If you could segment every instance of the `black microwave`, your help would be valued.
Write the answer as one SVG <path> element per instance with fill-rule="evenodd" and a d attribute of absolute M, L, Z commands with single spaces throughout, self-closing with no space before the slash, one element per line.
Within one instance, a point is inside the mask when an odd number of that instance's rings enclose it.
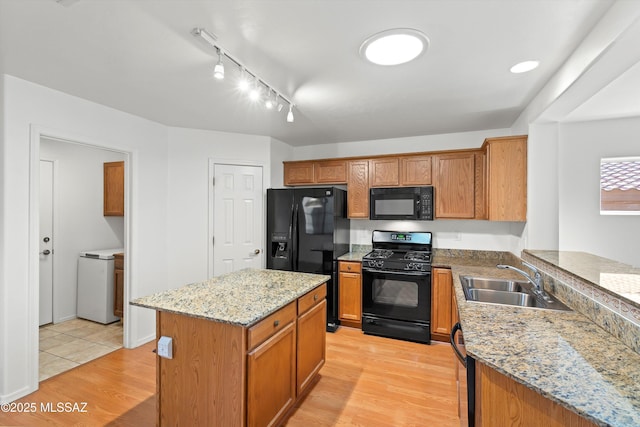
<path fill-rule="evenodd" d="M 434 190 L 432 186 L 424 186 L 420 187 L 406 187 L 370 188 L 370 207 L 369 218 L 373 220 L 433 220 L 434 216 Z"/>

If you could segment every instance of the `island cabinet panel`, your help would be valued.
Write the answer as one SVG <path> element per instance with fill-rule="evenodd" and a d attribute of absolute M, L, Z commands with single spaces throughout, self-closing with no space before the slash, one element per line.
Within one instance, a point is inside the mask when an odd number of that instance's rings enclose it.
<path fill-rule="evenodd" d="M 400 186 L 413 186 L 430 185 L 432 182 L 432 156 L 408 156 L 400 158 Z"/>
<path fill-rule="evenodd" d="M 466 218 L 471 219 L 475 217 L 475 151 L 435 155 L 433 159 L 434 167 L 435 207 L 436 218 Z"/>
<path fill-rule="evenodd" d="M 245 329 L 239 326 L 167 312 L 157 312 L 157 336 L 167 336 L 173 338 L 173 359 L 157 357 L 158 426 L 194 425 L 207 426 L 243 426 L 245 421 L 245 399 L 246 391 L 245 362 L 246 358 Z"/>
<path fill-rule="evenodd" d="M 431 312 L 431 340 L 448 342 L 453 323 L 452 314 L 452 274 L 450 269 L 442 268 L 432 268 L 432 289 Z"/>
<path fill-rule="evenodd" d="M 314 183 L 314 162 L 310 161 L 306 161 L 304 162 L 284 162 L 284 185 L 306 185 Z"/>
<path fill-rule="evenodd" d="M 536 392 L 483 364 L 476 361 L 476 400 L 475 425 L 479 427 L 510 426 L 533 427 L 541 426 L 550 427 L 595 427 L 595 424 Z"/>
<path fill-rule="evenodd" d="M 387 158 L 371 159 L 369 162 L 369 169 L 370 177 L 369 179 L 370 187 L 380 187 L 399 186 L 399 159 L 394 157 L 392 158 Z"/>
<path fill-rule="evenodd" d="M 277 333 L 249 353 L 247 363 L 247 426 L 252 427 L 273 426 L 292 407 L 296 399 L 296 325 L 295 320 L 288 323 Z"/>
<path fill-rule="evenodd" d="M 326 298 L 322 298 L 316 305 L 298 317 L 297 365 L 297 392 L 299 396 L 309 388 L 317 374 L 325 363 L 326 355 Z"/>
<path fill-rule="evenodd" d="M 315 162 L 314 169 L 315 183 L 322 184 L 345 184 L 347 181 L 347 164 L 346 160 L 329 160 L 325 161 L 319 161 Z"/>
<path fill-rule="evenodd" d="M 348 166 L 347 193 L 347 206 L 349 218 L 369 218 L 369 160 L 358 160 L 356 161 L 349 161 Z"/>

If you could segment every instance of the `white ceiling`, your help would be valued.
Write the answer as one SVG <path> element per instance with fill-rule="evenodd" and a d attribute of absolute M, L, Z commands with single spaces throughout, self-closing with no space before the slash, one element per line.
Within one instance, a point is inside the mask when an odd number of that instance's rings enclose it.
<path fill-rule="evenodd" d="M 171 126 L 268 135 L 294 146 L 511 127 L 515 119 L 612 4 L 611 0 L 208 0 L 78 0 L 64 7 L 52 0 L 0 0 L 0 71 Z M 222 47 L 295 102 L 295 123 L 285 123 L 285 111 L 276 113 L 252 104 L 237 93 L 233 81 L 238 74 L 228 62 L 225 81 L 213 80 L 212 73 L 215 57 L 213 49 L 190 35 L 193 27 L 202 27 L 216 34 Z M 375 32 L 398 27 L 418 29 L 426 33 L 431 42 L 428 52 L 412 63 L 383 68 L 366 62 L 357 54 L 361 43 Z M 516 75 L 508 72 L 513 63 L 538 58 L 541 67 L 529 73 Z"/>

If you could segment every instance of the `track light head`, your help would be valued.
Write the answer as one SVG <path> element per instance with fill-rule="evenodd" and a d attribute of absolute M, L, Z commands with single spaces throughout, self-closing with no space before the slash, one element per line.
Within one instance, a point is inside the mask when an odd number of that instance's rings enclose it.
<path fill-rule="evenodd" d="M 242 67 L 240 79 L 238 83 L 238 86 L 241 91 L 244 92 L 248 91 L 249 87 L 249 81 L 247 77 L 247 73 L 244 67 L 243 69 Z"/>
<path fill-rule="evenodd" d="M 293 105 L 294 104 L 289 104 L 289 110 L 287 114 L 287 122 L 289 123 L 293 123 L 294 121 L 294 116 L 292 111 Z"/>
<path fill-rule="evenodd" d="M 258 81 L 257 76 L 254 80 L 254 84 L 249 93 L 249 96 L 250 100 L 254 101 L 258 101 L 260 99 L 261 93 L 261 89 L 258 83 Z"/>
<path fill-rule="evenodd" d="M 224 75 L 225 71 L 224 69 L 224 65 L 222 61 L 222 53 L 219 48 L 218 51 L 218 63 L 215 65 L 214 70 L 214 77 L 219 80 L 224 79 Z"/>

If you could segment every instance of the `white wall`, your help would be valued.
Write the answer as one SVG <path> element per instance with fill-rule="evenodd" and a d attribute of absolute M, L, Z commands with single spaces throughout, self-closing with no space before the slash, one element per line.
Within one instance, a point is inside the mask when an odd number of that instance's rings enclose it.
<path fill-rule="evenodd" d="M 167 132 L 165 126 L 7 75 L 3 75 L 4 97 L 2 148 L 3 190 L 1 203 L 7 208 L 3 210 L 3 237 L 0 243 L 2 274 L 0 278 L 0 343 L 0 401 L 12 400 L 37 389 L 37 304 L 29 304 L 37 299 L 37 262 L 30 265 L 30 261 L 37 260 L 37 226 L 30 231 L 30 160 L 34 155 L 37 163 L 39 152 L 30 153 L 30 131 L 37 129 L 50 136 L 90 143 L 130 153 L 128 200 L 130 224 L 128 247 L 129 266 L 127 276 L 132 291 L 130 297 L 135 298 L 167 288 L 167 251 L 165 233 L 167 200 Z M 130 334 L 128 340 L 133 347 L 155 336 L 155 316 L 151 310 L 132 307 L 126 326 Z"/>
<path fill-rule="evenodd" d="M 77 265 L 79 252 L 85 250 L 124 248 L 124 217 L 103 216 L 103 163 L 125 160 L 125 155 L 118 152 L 77 144 L 42 138 L 40 146 L 40 159 L 55 160 L 54 195 L 54 214 L 55 222 L 53 240 L 54 245 L 53 264 L 54 302 L 54 323 L 74 318 L 77 314 L 76 306 L 77 298 Z"/>
<path fill-rule="evenodd" d="M 519 223 L 479 221 L 475 220 L 443 220 L 406 222 L 408 221 L 376 221 L 353 219 L 351 223 L 351 244 L 371 244 L 371 231 L 375 229 L 406 231 L 434 231 L 434 247 L 440 248 L 509 251 L 517 253 L 524 225 Z M 481 147 L 485 138 L 512 134 L 510 129 L 494 129 L 481 131 L 375 140 L 297 147 L 293 148 L 293 159 L 300 160 L 339 157 L 361 156 L 385 154 L 477 148 Z M 273 158 L 272 164 L 283 159 Z"/>
<path fill-rule="evenodd" d="M 294 150 L 293 147 L 281 141 L 272 138 L 271 145 L 270 158 L 274 160 L 270 163 L 271 171 L 271 188 L 283 188 L 284 186 L 283 180 L 284 172 L 283 161 L 288 161 L 293 159 L 293 154 Z"/>
<path fill-rule="evenodd" d="M 169 162 L 168 190 L 170 203 L 168 210 L 168 226 L 165 232 L 168 234 L 168 281 L 170 287 L 177 287 L 185 284 L 207 279 L 208 275 L 207 269 L 211 246 L 209 235 L 209 193 L 210 189 L 209 172 L 209 160 L 219 163 L 244 164 L 263 166 L 263 183 L 266 189 L 270 184 L 270 137 L 180 128 L 168 128 Z"/>
<path fill-rule="evenodd" d="M 625 216 L 599 215 L 600 183 L 600 159 L 604 157 L 640 156 L 640 117 L 634 118 L 561 124 L 559 132 L 560 137 L 558 169 L 559 173 L 559 249 L 588 252 L 636 266 L 640 267 L 640 216 Z"/>

